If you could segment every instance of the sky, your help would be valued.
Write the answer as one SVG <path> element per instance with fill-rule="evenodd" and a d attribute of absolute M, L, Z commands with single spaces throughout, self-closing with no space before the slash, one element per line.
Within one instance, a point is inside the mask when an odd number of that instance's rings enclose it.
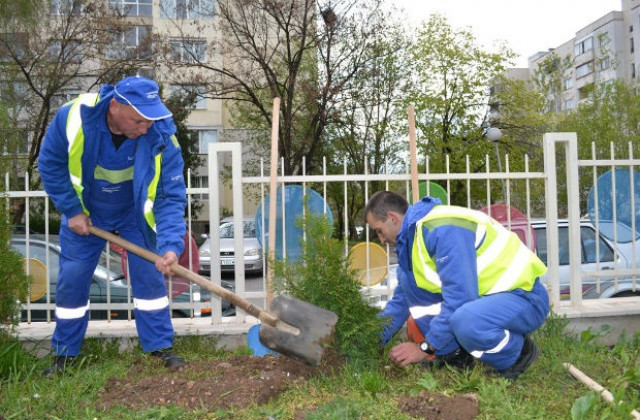
<path fill-rule="evenodd" d="M 405 9 L 412 22 L 417 25 L 422 21 L 427 21 L 431 13 L 439 13 L 445 16 L 453 28 L 470 28 L 479 43 L 492 51 L 497 40 L 506 41 L 509 47 L 517 53 L 515 67 L 527 67 L 528 57 L 539 51 L 546 51 L 574 38 L 576 32 L 611 11 L 620 11 L 622 7 L 622 0 L 394 0 L 394 4 Z"/>

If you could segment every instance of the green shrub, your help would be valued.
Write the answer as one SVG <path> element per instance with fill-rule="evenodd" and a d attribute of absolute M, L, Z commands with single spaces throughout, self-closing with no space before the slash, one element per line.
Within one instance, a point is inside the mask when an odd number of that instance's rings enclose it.
<path fill-rule="evenodd" d="M 4 200 L 0 200 L 0 330 L 9 328 L 17 324 L 20 307 L 19 301 L 26 301 L 29 280 L 24 271 L 21 255 L 11 249 L 10 244 L 11 227 L 8 222 L 6 204 Z"/>
<path fill-rule="evenodd" d="M 305 216 L 296 222 L 305 233 L 306 240 L 300 242 L 302 251 L 300 259 L 276 261 L 274 267 L 275 272 L 274 291 L 280 291 L 320 307 L 333 311 L 339 318 L 335 331 L 335 344 L 338 354 L 344 357 L 348 363 L 363 366 L 380 363 L 379 339 L 386 320 L 378 317 L 379 309 L 368 304 L 361 293 L 355 272 L 349 266 L 349 259 L 344 254 L 344 243 L 331 238 L 332 228 L 326 217 L 310 215 Z"/>
<path fill-rule="evenodd" d="M 0 380 L 4 380 L 13 378 L 20 379 L 29 375 L 35 366 L 35 357 L 23 349 L 19 341 L 15 338 L 9 335 L 7 331 L 0 331 Z"/>

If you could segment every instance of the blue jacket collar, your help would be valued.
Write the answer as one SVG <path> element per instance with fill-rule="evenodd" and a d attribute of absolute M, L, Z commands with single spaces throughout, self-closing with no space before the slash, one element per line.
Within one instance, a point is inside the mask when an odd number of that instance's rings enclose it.
<path fill-rule="evenodd" d="M 402 230 L 405 230 L 415 225 L 416 222 L 422 218 L 431 211 L 431 209 L 437 205 L 441 205 L 442 203 L 440 199 L 428 196 L 425 196 L 422 200 L 410 206 L 407 211 L 404 218 L 403 223 Z"/>

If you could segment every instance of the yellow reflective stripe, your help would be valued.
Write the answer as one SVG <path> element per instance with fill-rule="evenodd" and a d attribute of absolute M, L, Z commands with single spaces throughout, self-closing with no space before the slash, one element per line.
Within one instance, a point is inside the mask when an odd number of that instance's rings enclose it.
<path fill-rule="evenodd" d="M 171 135 L 170 138 L 175 148 L 180 148 L 180 146 L 177 137 L 175 135 Z"/>
<path fill-rule="evenodd" d="M 435 293 L 440 293 L 442 284 L 440 277 L 435 269 L 435 265 L 430 258 L 423 239 L 422 224 L 422 220 L 416 224 L 416 233 L 415 244 L 417 244 L 417 249 L 414 245 L 414 251 L 412 254 L 412 261 L 416 261 L 419 260 L 419 264 L 414 264 L 414 276 L 416 280 L 426 278 L 428 282 L 419 281 L 418 286 Z"/>
<path fill-rule="evenodd" d="M 134 308 L 143 311 L 147 311 L 160 310 L 169 307 L 169 301 L 167 296 L 155 299 L 144 299 L 134 298 L 133 300 L 134 304 Z"/>
<path fill-rule="evenodd" d="M 438 288 L 438 292 L 441 291 L 442 283 L 437 271 L 428 264 L 424 264 L 423 266 L 424 270 L 423 274 L 432 284 Z"/>
<path fill-rule="evenodd" d="M 125 169 L 117 170 L 110 170 L 103 167 L 97 165 L 94 172 L 94 178 L 97 180 L 101 180 L 106 181 L 113 184 L 117 184 L 123 182 L 128 181 L 133 179 L 133 166 Z"/>
<path fill-rule="evenodd" d="M 67 119 L 66 133 L 68 144 L 68 167 L 71 181 L 85 213 L 90 214 L 83 203 L 82 194 L 84 188 L 82 184 L 82 164 L 81 160 L 84 149 L 84 135 L 82 127 L 81 111 L 81 105 L 95 106 L 99 99 L 99 95 L 94 93 L 82 94 L 72 103 Z"/>
<path fill-rule="evenodd" d="M 155 233 L 156 227 L 155 218 L 153 212 L 153 208 L 156 196 L 157 188 L 161 172 L 162 153 L 158 153 L 155 157 L 155 173 L 153 178 L 148 188 L 147 194 L 147 198 L 145 202 L 144 209 L 144 216 L 148 224 Z"/>
<path fill-rule="evenodd" d="M 477 257 L 477 264 L 478 272 L 481 272 L 497 260 L 505 257 L 504 252 L 507 247 L 511 237 L 506 230 L 499 231 L 494 240 L 483 250 L 482 254 Z"/>
<path fill-rule="evenodd" d="M 72 146 L 76 139 L 76 137 L 82 130 L 82 122 L 80 112 L 80 105 L 94 106 L 98 101 L 99 95 L 95 93 L 80 94 L 78 98 L 73 101 L 67 119 L 66 132 L 67 138 L 69 142 L 68 151 L 71 151 Z"/>
<path fill-rule="evenodd" d="M 441 310 L 441 302 L 426 306 L 413 306 L 409 308 L 410 313 L 414 319 L 418 319 L 427 316 L 435 316 L 440 314 Z"/>
<path fill-rule="evenodd" d="M 81 318 L 85 316 L 89 308 L 89 301 L 86 302 L 88 303 L 84 306 L 76 308 L 67 308 L 56 306 L 55 312 L 58 319 L 77 319 Z"/>
<path fill-rule="evenodd" d="M 509 331 L 505 329 L 504 332 L 505 332 L 505 336 L 498 344 L 498 345 L 491 349 L 485 351 L 477 350 L 471 351 L 470 353 L 473 357 L 478 358 L 482 357 L 484 353 L 490 353 L 488 354 L 498 353 L 504 349 L 508 343 L 510 338 L 510 333 Z"/>
<path fill-rule="evenodd" d="M 447 217 L 449 218 L 454 217 L 477 223 L 488 223 L 490 219 L 486 214 L 481 212 L 462 207 L 457 206 L 437 205 L 423 218 L 426 220 Z"/>
<path fill-rule="evenodd" d="M 432 293 L 442 293 L 442 282 L 436 270 L 436 263 L 428 252 L 424 243 L 422 227 L 424 225 L 431 229 L 437 226 L 448 225 L 467 227 L 467 223 L 476 223 L 475 234 L 479 296 L 520 288 L 527 291 L 532 289 L 535 279 L 546 272 L 544 264 L 521 242 L 517 236 L 483 213 L 453 206 L 436 206 L 424 217 L 416 223 L 416 230 L 414 244 L 412 251 L 413 272 L 417 286 Z"/>
<path fill-rule="evenodd" d="M 523 277 L 523 273 L 529 275 L 524 271 L 529 268 L 531 251 L 520 241 L 520 245 L 517 249 L 516 255 L 511 259 L 507 268 L 498 279 L 494 285 L 484 294 L 491 294 L 511 290 L 516 283 L 522 285 L 525 290 L 531 290 L 531 287 L 525 287 L 522 281 L 518 281 Z M 531 281 L 531 286 L 533 285 L 533 281 Z"/>

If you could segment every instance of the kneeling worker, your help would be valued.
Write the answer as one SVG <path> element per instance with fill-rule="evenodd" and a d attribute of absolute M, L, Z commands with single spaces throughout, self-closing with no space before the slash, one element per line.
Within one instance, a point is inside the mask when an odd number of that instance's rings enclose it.
<path fill-rule="evenodd" d="M 383 333 L 382 341 L 384 346 L 408 319 L 413 319 L 424 342 L 404 342 L 397 345 L 390 352 L 390 359 L 401 366 L 419 362 L 445 363 L 457 366 L 469 365 L 476 359 L 492 367 L 504 378 L 515 379 L 537 359 L 540 350 L 529 335 L 545 321 L 549 311 L 548 293 L 538 278 L 546 272 L 545 264 L 511 232 L 484 213 L 462 207 L 443 205 L 437 198 L 427 197 L 411 206 L 401 195 L 387 191 L 381 191 L 372 196 L 365 209 L 365 220 L 377 234 L 382 243 L 394 244 L 398 259 L 397 288 L 381 315 L 390 318 L 390 324 Z"/>

